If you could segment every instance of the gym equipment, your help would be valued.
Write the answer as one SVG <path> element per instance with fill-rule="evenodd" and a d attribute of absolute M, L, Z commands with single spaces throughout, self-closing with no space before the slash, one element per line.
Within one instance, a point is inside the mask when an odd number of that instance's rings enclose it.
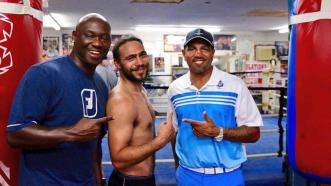
<path fill-rule="evenodd" d="M 330 132 L 331 120 L 328 116 L 330 112 L 331 99 L 330 95 L 331 89 L 331 79 L 329 74 L 331 66 L 331 39 L 330 35 L 331 27 L 331 1 L 327 0 L 289 0 L 290 20 L 291 26 L 289 64 L 288 99 L 288 138 L 288 145 L 289 163 L 293 169 L 305 177 L 320 182 L 327 183 L 331 183 L 331 150 L 330 146 L 331 138 Z"/>
<path fill-rule="evenodd" d="M 13 185 L 18 185 L 17 181 L 19 160 L 19 151 L 9 147 L 6 137 L 6 129 L 11 103 L 15 93 L 19 81 L 27 69 L 33 64 L 38 63 L 41 49 L 41 36 L 43 15 L 42 8 L 42 0 L 0 0 L 0 83 L 0 111 L 0 181 L 0 185 L 6 186 Z"/>

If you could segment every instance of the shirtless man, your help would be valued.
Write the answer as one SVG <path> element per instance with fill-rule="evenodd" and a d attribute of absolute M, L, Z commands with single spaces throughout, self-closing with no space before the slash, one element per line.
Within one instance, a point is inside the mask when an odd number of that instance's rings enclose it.
<path fill-rule="evenodd" d="M 174 136 L 175 132 L 172 123 L 172 114 L 169 114 L 167 121 L 161 124 L 155 138 L 154 122 L 155 118 L 153 109 L 148 100 L 146 92 L 142 84 L 148 73 L 148 56 L 144 48 L 142 41 L 136 37 L 130 36 L 119 40 L 113 49 L 114 62 L 117 68 L 120 72 L 119 84 L 114 88 L 109 98 L 107 105 L 107 115 L 113 116 L 114 120 L 108 123 L 109 131 L 109 147 L 114 170 L 109 180 L 109 185 L 114 186 L 118 185 L 151 186 L 155 186 L 154 169 L 155 162 L 154 153 L 168 143 Z"/>

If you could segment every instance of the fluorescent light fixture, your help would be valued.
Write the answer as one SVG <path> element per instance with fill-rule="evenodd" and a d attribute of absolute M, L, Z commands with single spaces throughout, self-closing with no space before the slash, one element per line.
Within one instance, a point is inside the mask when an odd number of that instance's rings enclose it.
<path fill-rule="evenodd" d="M 68 14 L 64 14 L 56 13 L 52 12 L 51 15 L 54 18 L 61 28 L 71 28 L 76 26 L 74 25 L 73 24 L 71 20 L 73 19 L 74 15 Z"/>
<path fill-rule="evenodd" d="M 196 28 L 202 28 L 210 32 L 216 33 L 214 32 L 220 32 L 221 30 L 220 26 L 201 25 L 136 25 L 135 30 L 137 31 L 141 31 L 160 32 L 187 32 L 191 31 Z"/>
<path fill-rule="evenodd" d="M 275 30 L 278 30 L 279 33 L 288 33 L 289 32 L 289 28 L 288 27 L 290 26 L 286 25 L 282 25 L 284 26 L 276 27 Z"/>
<path fill-rule="evenodd" d="M 55 29 L 56 30 L 60 30 L 61 28 L 57 21 L 55 20 L 51 14 L 45 14 L 43 18 L 43 27 L 51 27 Z"/>
<path fill-rule="evenodd" d="M 278 32 L 281 33 L 288 33 L 289 32 L 289 28 L 285 28 L 283 29 L 279 29 Z"/>

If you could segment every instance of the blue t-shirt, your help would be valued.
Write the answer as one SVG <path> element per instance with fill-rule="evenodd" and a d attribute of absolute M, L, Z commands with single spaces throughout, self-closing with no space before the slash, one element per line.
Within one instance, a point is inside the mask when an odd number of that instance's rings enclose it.
<path fill-rule="evenodd" d="M 14 99 L 7 128 L 8 132 L 16 131 L 28 126 L 36 124 L 51 127 L 60 127 L 71 126 L 77 123 L 82 117 L 91 118 L 99 118 L 105 116 L 105 110 L 108 93 L 107 88 L 98 74 L 89 75 L 85 73 L 79 68 L 75 64 L 67 55 L 44 63 L 34 65 L 29 69 L 21 80 Z M 20 165 L 20 185 L 95 185 L 95 180 L 93 170 L 94 155 L 96 151 L 97 140 L 93 140 L 86 142 L 73 142 L 63 143 L 54 148 L 43 150 L 23 150 Z"/>

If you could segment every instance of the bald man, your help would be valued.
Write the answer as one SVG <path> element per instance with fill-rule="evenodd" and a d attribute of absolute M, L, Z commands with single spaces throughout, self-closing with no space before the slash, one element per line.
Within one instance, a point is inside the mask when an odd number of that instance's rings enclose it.
<path fill-rule="evenodd" d="M 108 92 L 106 85 L 95 71 L 96 66 L 105 58 L 109 50 L 111 41 L 110 36 L 110 25 L 104 17 L 98 14 L 88 14 L 80 19 L 75 29 L 72 33 L 74 44 L 73 49 L 70 55 L 61 57 L 42 63 L 34 65 L 28 70 L 20 82 L 12 106 L 7 129 L 7 136 L 10 146 L 23 149 L 20 164 L 19 184 L 32 186 L 37 185 L 101 185 L 100 140 L 104 133 L 103 124 L 112 119 L 111 115 L 105 118 L 105 110 Z"/>

